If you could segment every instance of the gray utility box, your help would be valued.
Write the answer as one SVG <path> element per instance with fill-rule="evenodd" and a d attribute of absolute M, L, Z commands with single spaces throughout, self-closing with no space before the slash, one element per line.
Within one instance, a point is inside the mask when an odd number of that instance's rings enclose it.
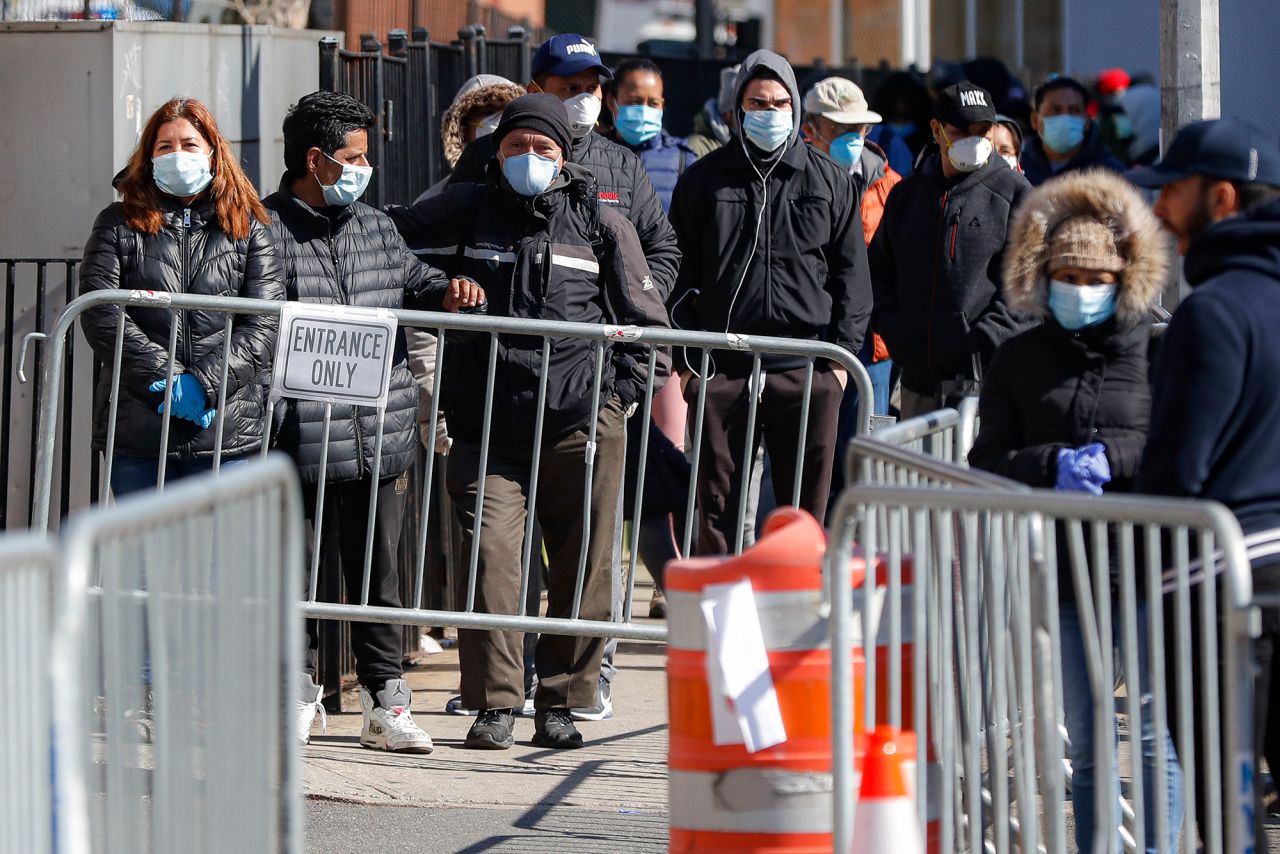
<path fill-rule="evenodd" d="M 0 168 L 0 257 L 78 257 L 96 213 L 114 200 L 110 179 L 126 164 L 148 115 L 172 96 L 187 95 L 205 103 L 240 156 L 243 168 L 265 194 L 274 190 L 284 167 L 281 125 L 287 106 L 318 87 L 318 39 L 339 33 L 271 28 L 162 23 L 92 22 L 0 23 L 0 149 L 8 153 Z"/>
<path fill-rule="evenodd" d="M 28 331 L 49 331 L 76 284 L 62 264 L 47 268 L 42 287 L 33 264 L 6 266 L 4 258 L 79 258 L 97 213 L 115 201 L 111 178 L 127 163 L 149 114 L 174 95 L 191 96 L 207 104 L 249 176 L 265 194 L 275 190 L 283 171 L 282 123 L 287 107 L 318 87 L 319 39 L 339 33 L 271 28 L 162 23 L 72 22 L 0 23 L 0 152 L 0 280 L 4 280 L 6 311 L 1 310 L 0 364 L 8 369 L 0 380 L 8 421 L 0 429 L 0 468 L 6 469 L 0 528 L 24 527 L 29 493 L 35 383 L 17 382 L 17 346 Z M 73 509 L 85 505 L 95 493 L 89 436 L 92 358 L 82 336 L 76 332 L 69 393 L 60 420 L 70 425 L 65 504 L 61 499 L 64 463 L 60 446 L 53 507 Z M 28 377 L 39 362 L 29 356 Z"/>

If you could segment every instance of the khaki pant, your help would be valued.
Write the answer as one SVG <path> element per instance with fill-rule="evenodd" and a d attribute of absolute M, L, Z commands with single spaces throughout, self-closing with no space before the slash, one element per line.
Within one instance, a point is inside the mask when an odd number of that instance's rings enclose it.
<path fill-rule="evenodd" d="M 531 460 L 530 454 L 491 453 L 486 473 L 474 607 L 475 612 L 514 615 L 519 610 L 521 565 Z M 547 617 L 571 617 L 582 541 L 588 431 L 586 427 L 558 441 L 542 445 L 536 510 L 549 562 Z M 608 621 L 611 609 L 611 565 L 619 493 L 624 467 L 625 417 L 617 398 L 610 398 L 598 416 L 590 511 L 590 533 L 579 619 Z M 472 709 L 517 708 L 523 705 L 523 632 L 459 630 L 463 706 Z M 594 706 L 604 639 L 541 634 L 534 649 L 538 686 L 534 701 L 538 709 Z M 464 535 L 463 557 L 470 558 L 475 525 L 475 508 L 480 465 L 479 444 L 458 438 L 450 452 L 447 482 Z M 536 572 L 539 555 L 534 554 L 532 572 Z"/>
<path fill-rule="evenodd" d="M 914 391 L 903 385 L 900 391 L 900 419 L 904 421 L 914 417 L 931 413 L 943 407 L 938 393 L 922 394 Z"/>

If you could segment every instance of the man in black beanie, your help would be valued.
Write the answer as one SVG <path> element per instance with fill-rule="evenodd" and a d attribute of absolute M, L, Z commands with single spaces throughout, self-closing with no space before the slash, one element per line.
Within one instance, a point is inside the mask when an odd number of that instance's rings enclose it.
<path fill-rule="evenodd" d="M 442 404 L 453 439 L 446 481 L 470 552 L 472 537 L 480 537 L 474 606 L 477 613 L 519 614 L 522 572 L 537 572 L 523 544 L 537 414 L 543 412 L 536 508 L 549 560 L 548 617 L 572 616 L 584 535 L 586 560 L 578 618 L 604 621 L 610 619 L 612 543 L 623 470 L 625 421 L 642 398 L 648 378 L 648 346 L 626 342 L 606 345 L 603 369 L 597 377 L 592 341 L 553 339 L 544 395 L 538 394 L 543 344 L 539 336 L 504 336 L 497 353 L 492 406 L 500 415 L 485 419 L 490 336 L 482 335 L 463 340 L 450 336 L 443 351 Z M 592 173 L 567 161 L 573 141 L 563 104 L 552 95 L 534 94 L 519 98 L 506 107 L 495 133 L 496 154 L 487 164 L 484 183 L 456 183 L 440 195 L 388 211 L 410 247 L 448 274 L 475 280 L 485 290 L 489 314 L 557 321 L 654 327 L 668 325 L 660 291 L 654 286 L 634 227 L 614 210 L 599 204 Z M 524 704 L 521 632 L 463 630 L 459 632 L 463 706 L 481 711 L 466 737 L 467 748 L 504 749 L 513 745 L 514 709 Z M 583 744 L 568 709 L 595 703 L 604 639 L 542 634 L 536 645 L 535 745 L 572 749 Z M 480 526 L 476 531 L 477 499 L 482 463 L 485 476 Z M 659 381 L 668 374 L 669 359 L 660 352 L 657 364 Z M 480 444 L 488 433 L 489 459 L 481 460 Z M 584 501 L 589 524 L 584 532 Z"/>

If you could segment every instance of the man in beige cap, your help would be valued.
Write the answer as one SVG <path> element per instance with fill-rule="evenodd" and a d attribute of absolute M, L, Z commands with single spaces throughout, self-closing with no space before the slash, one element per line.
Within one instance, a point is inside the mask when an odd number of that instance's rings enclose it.
<path fill-rule="evenodd" d="M 902 179 L 890 166 L 885 152 L 866 137 L 872 128 L 882 120 L 880 115 L 870 110 L 863 92 L 856 84 L 842 77 L 828 77 L 815 84 L 806 94 L 803 103 L 805 121 L 802 128 L 806 141 L 849 172 L 861 217 L 865 239 L 869 245 L 880 223 L 890 190 Z M 888 415 L 892 378 L 892 360 L 882 338 L 874 334 L 868 336 L 858 355 L 870 375 L 874 391 L 873 414 Z M 848 387 L 842 401 L 838 432 L 838 445 L 842 448 L 855 431 L 858 396 L 856 387 Z M 842 467 L 838 460 L 833 477 L 833 490 L 839 490 L 843 484 Z"/>

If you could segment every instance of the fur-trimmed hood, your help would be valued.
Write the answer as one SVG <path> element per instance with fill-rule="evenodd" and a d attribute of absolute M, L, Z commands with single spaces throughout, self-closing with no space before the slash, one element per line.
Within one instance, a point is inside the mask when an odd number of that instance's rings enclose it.
<path fill-rule="evenodd" d="M 451 167 L 456 165 L 466 144 L 462 120 L 473 111 L 477 111 L 482 115 L 500 113 L 510 102 L 528 93 L 524 88 L 496 75 L 479 75 L 465 83 L 444 115 L 442 125 L 443 153 Z"/>
<path fill-rule="evenodd" d="M 1049 239 L 1056 227 L 1071 217 L 1082 215 L 1095 217 L 1109 226 L 1116 238 L 1116 246 L 1126 265 L 1118 275 L 1117 318 L 1126 325 L 1146 320 L 1167 280 L 1170 266 L 1171 242 L 1139 191 L 1118 174 L 1101 168 L 1070 172 L 1046 182 L 1031 192 L 1015 215 L 1005 264 L 1004 283 L 1005 302 L 1012 308 L 1035 317 L 1047 317 Z"/>

